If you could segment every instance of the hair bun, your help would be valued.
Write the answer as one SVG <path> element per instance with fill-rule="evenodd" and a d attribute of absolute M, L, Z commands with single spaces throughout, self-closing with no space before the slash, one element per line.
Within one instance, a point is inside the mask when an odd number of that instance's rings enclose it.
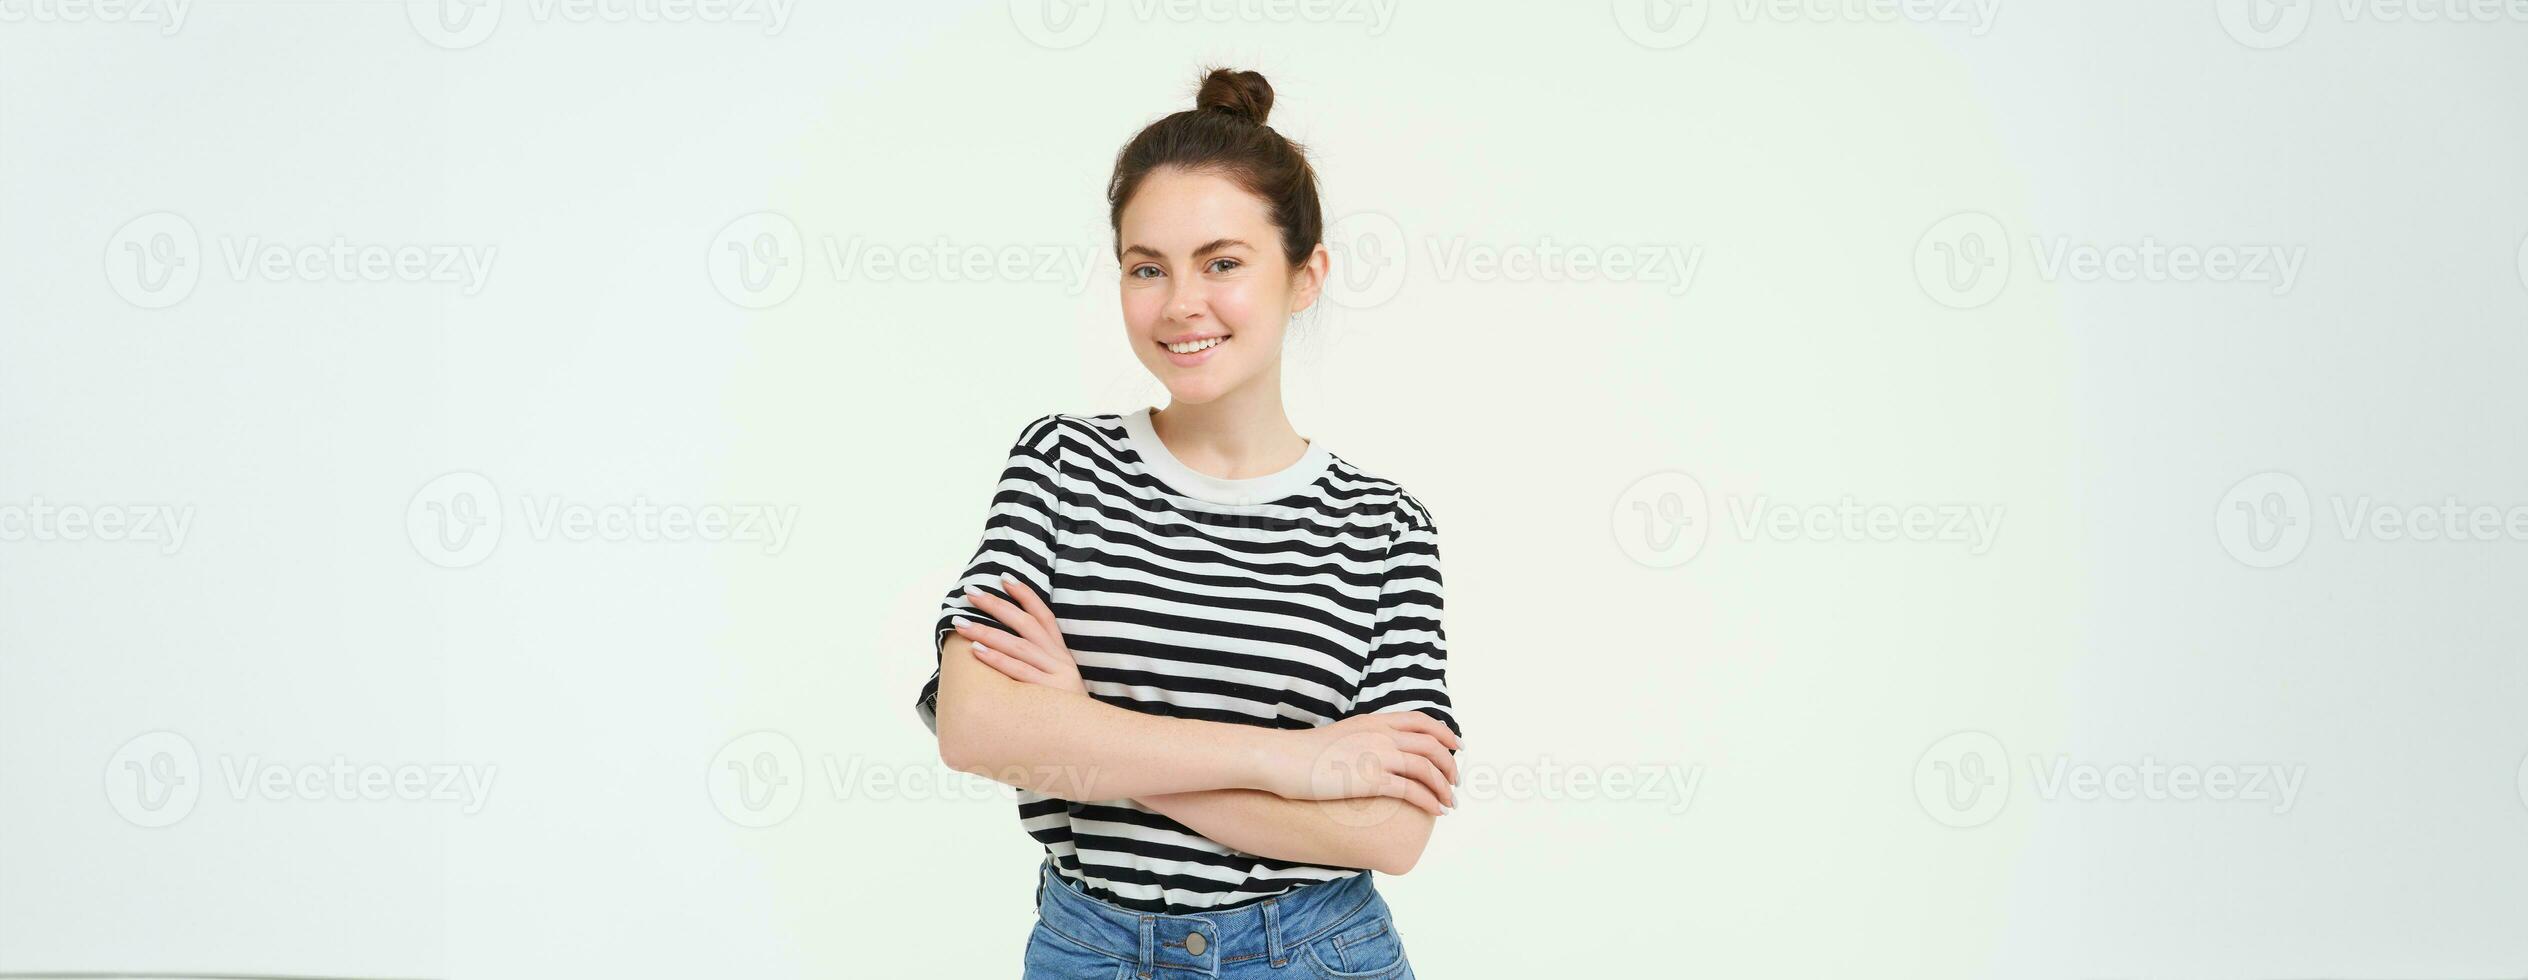
<path fill-rule="evenodd" d="M 1273 103 L 1273 90 L 1263 75 L 1257 72 L 1220 68 L 1211 70 L 1202 81 L 1196 100 L 1197 109 L 1219 110 L 1261 125 L 1265 123 Z"/>

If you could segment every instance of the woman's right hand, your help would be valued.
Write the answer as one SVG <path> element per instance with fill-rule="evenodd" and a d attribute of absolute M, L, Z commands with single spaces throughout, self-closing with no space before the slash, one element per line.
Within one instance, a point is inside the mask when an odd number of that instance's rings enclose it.
<path fill-rule="evenodd" d="M 1312 729 L 1284 732 L 1268 756 L 1267 790 L 1293 800 L 1330 800 L 1384 796 L 1397 797 L 1437 816 L 1453 806 L 1457 769 L 1451 751 L 1459 747 L 1459 739 L 1439 720 L 1420 711 L 1407 710 L 1355 716 Z"/>

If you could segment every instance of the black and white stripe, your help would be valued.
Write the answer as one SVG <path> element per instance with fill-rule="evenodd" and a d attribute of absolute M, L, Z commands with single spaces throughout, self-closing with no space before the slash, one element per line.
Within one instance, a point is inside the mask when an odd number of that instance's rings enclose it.
<path fill-rule="evenodd" d="M 997 576 L 1014 574 L 1048 599 L 1092 697 L 1150 714 L 1281 728 L 1311 728 L 1362 713 L 1418 708 L 1458 730 L 1446 688 L 1441 582 L 1435 528 L 1427 511 L 1397 484 L 1368 475 L 1314 444 L 1301 462 L 1275 476 L 1232 482 L 1184 468 L 1149 431 L 1146 409 L 1129 415 L 1045 416 L 1024 428 L 1001 475 L 980 546 L 943 603 L 934 648 L 961 618 L 985 620 L 961 594 L 968 584 L 998 592 Z M 1021 825 L 1051 853 L 1057 868 L 1099 898 L 1141 911 L 1175 914 L 1233 907 L 1360 870 L 1287 862 L 1234 851 L 1129 800 L 1070 801 L 1019 790 Z M 921 689 L 916 710 L 935 732 L 936 670 Z"/>

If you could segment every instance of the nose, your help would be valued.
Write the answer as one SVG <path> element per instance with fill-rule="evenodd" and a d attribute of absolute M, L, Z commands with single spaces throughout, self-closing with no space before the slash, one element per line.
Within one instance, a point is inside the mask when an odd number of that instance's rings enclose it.
<path fill-rule="evenodd" d="M 1171 320 L 1183 322 L 1197 319 L 1203 315 L 1206 307 L 1198 285 L 1186 283 L 1182 279 L 1171 294 L 1167 307 L 1167 315 Z"/>

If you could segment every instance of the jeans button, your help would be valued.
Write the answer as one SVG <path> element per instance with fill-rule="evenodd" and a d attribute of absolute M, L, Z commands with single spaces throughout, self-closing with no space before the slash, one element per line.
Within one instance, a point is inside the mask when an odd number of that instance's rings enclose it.
<path fill-rule="evenodd" d="M 1198 956 L 1202 955 L 1207 947 L 1207 942 L 1203 934 L 1197 933 L 1189 934 L 1185 941 L 1185 947 L 1188 953 Z"/>

